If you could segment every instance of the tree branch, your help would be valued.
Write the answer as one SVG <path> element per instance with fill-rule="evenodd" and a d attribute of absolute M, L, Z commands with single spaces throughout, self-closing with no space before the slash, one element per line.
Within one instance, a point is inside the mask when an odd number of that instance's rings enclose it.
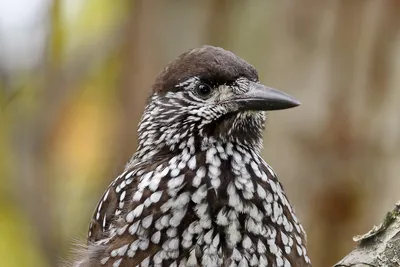
<path fill-rule="evenodd" d="M 375 267 L 382 266 L 389 267 L 400 266 L 400 202 L 398 202 L 393 210 L 387 213 L 383 221 L 379 226 L 375 226 L 367 233 L 363 235 L 354 237 L 353 240 L 359 243 L 352 252 L 351 252 L 333 267 L 346 267 L 353 266 L 351 267 L 371 266 Z"/>

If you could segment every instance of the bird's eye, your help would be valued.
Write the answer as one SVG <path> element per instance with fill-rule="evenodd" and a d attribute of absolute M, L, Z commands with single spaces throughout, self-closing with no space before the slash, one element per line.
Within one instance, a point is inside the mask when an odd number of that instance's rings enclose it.
<path fill-rule="evenodd" d="M 196 88 L 196 92 L 199 96 L 203 98 L 207 97 L 211 94 L 212 90 L 212 89 L 209 85 L 204 83 L 200 83 Z"/>

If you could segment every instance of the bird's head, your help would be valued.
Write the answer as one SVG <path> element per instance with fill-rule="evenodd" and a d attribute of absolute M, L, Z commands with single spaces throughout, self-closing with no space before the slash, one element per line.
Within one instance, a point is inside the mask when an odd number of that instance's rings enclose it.
<path fill-rule="evenodd" d="M 183 54 L 170 64 L 159 74 L 153 87 L 153 93 L 144 112 L 139 128 L 139 150 L 141 154 L 149 157 L 161 150 L 172 151 L 185 148 L 189 145 L 202 145 L 211 140 L 240 143 L 260 149 L 262 140 L 262 132 L 265 120 L 264 111 L 285 109 L 297 106 L 299 102 L 290 96 L 277 90 L 262 85 L 259 81 L 257 72 L 253 66 L 231 52 L 218 47 L 208 46 L 191 50 Z"/>

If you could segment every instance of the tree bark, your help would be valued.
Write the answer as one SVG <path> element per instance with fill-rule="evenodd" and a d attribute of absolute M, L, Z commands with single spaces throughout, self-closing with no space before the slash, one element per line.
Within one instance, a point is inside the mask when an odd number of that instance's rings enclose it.
<path fill-rule="evenodd" d="M 352 238 L 359 244 L 352 251 L 333 267 L 350 267 L 348 266 L 357 267 L 365 266 L 374 267 L 382 266 L 389 267 L 400 266 L 400 202 L 398 202 L 393 210 L 387 213 L 383 221 L 379 226 L 374 226 L 368 233 Z"/>

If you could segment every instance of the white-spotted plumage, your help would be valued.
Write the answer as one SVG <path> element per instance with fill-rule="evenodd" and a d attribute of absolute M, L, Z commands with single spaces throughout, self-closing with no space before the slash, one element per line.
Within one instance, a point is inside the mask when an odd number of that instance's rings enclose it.
<path fill-rule="evenodd" d="M 259 155 L 262 144 L 262 131 L 265 120 L 263 111 L 240 110 L 238 104 L 227 100 L 248 92 L 253 84 L 258 82 L 257 74 L 251 66 L 227 51 L 218 48 L 206 47 L 188 55 L 210 51 L 218 55 L 207 58 L 219 74 L 212 73 L 204 79 L 202 72 L 194 72 L 187 77 L 179 76 L 179 71 L 192 72 L 190 68 L 180 70 L 169 67 L 161 75 L 178 75 L 176 79 L 158 80 L 154 86 L 167 86 L 167 89 L 156 89 L 150 98 L 139 126 L 138 149 L 122 173 L 109 186 L 98 205 L 90 226 L 88 251 L 95 251 L 86 262 L 97 266 L 118 267 L 143 266 L 228 266 L 307 267 L 311 266 L 306 249 L 304 232 L 290 204 L 274 171 Z M 196 91 L 206 81 L 210 83 L 211 92 L 206 98 Z M 219 69 L 225 61 L 229 62 L 230 74 Z M 197 68 L 202 65 L 202 61 L 194 61 Z M 225 75 L 234 75 L 227 80 L 221 79 Z M 215 75 L 221 80 L 209 81 Z M 86 264 L 78 267 L 94 266 Z"/>
<path fill-rule="evenodd" d="M 128 249 L 127 244 L 110 255 L 125 253 L 131 258 L 153 245 L 159 245 L 164 253 L 157 254 L 157 261 L 165 262 L 173 259 L 185 262 L 189 265 L 223 258 L 236 259 L 232 255 L 234 248 L 237 260 L 232 260 L 236 265 L 261 266 L 270 262 L 262 255 L 276 255 L 275 266 L 292 266 L 289 260 L 294 250 L 298 256 L 307 257 L 303 250 L 305 240 L 299 237 L 298 232 L 302 233 L 300 227 L 291 210 L 287 209 L 287 200 L 279 183 L 266 165 L 258 165 L 254 159 L 248 164 L 243 165 L 241 161 L 243 157 L 234 146 L 227 147 L 219 142 L 215 149 L 205 151 L 205 158 L 209 160 L 208 168 L 202 167 L 198 169 L 190 175 L 186 174 L 185 170 L 192 170 L 188 161 L 187 166 L 178 172 L 176 168 L 163 167 L 160 172 L 155 171 L 152 175 L 145 173 L 137 180 L 142 182 L 150 176 L 150 181 L 139 191 L 134 191 L 130 201 L 137 203 L 133 209 L 126 214 L 125 221 L 129 226 L 127 233 L 135 238 L 140 228 L 147 229 L 154 223 L 154 231 L 150 234 L 136 237 L 145 240 L 134 245 L 138 249 Z M 222 174 L 220 166 L 240 164 L 230 170 L 232 180 L 223 188 L 214 184 L 213 179 L 219 178 Z M 160 207 L 158 212 L 162 211 L 165 215 L 161 216 L 156 213 L 143 216 L 146 200 L 150 209 L 156 205 Z M 156 183 L 167 185 L 163 189 L 155 192 L 151 190 L 152 178 L 161 177 Z M 185 221 L 185 215 L 190 212 L 192 221 L 188 228 L 178 230 L 181 223 Z M 175 190 L 179 188 L 171 199 L 160 206 L 161 196 Z M 217 202 L 219 197 L 226 198 L 226 204 L 217 206 L 209 201 L 210 196 Z M 187 256 L 182 256 L 178 251 L 178 247 L 189 250 Z M 231 154 L 227 159 L 220 158 L 219 154 L 226 151 Z M 123 202 L 128 194 L 123 191 L 118 200 Z M 250 204 L 257 198 L 261 206 Z M 141 199 L 145 192 L 150 192 L 147 199 Z M 115 226 L 120 232 L 127 225 Z M 172 163 L 179 162 L 182 158 L 178 155 Z M 259 236 L 253 241 L 245 232 L 253 236 Z M 239 216 L 244 216 L 244 225 L 239 220 Z M 251 177 L 250 171 L 261 173 Z M 245 256 L 246 252 L 253 256 L 248 260 Z M 196 244 L 199 255 L 191 251 L 195 251 L 194 244 Z M 278 235 L 283 247 L 279 249 Z M 220 248 L 228 254 L 218 253 Z M 261 177 L 268 176 L 268 183 Z M 156 258 L 149 257 L 150 262 Z M 196 221 L 198 226 L 193 226 Z M 294 228 L 288 226 L 294 224 Z M 178 237 L 183 234 L 182 239 Z M 161 240 L 167 243 L 162 244 Z"/>

